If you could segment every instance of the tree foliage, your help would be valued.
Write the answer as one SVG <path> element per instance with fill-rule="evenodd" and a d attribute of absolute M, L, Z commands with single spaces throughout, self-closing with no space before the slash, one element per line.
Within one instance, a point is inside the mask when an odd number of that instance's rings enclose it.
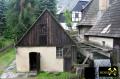
<path fill-rule="evenodd" d="M 37 15 L 38 17 L 39 13 L 43 13 L 42 12 L 45 8 L 49 9 L 55 16 L 56 10 L 56 0 L 37 0 L 35 1 L 39 4 L 37 5 L 36 6 L 36 13 L 38 13 Z"/>
<path fill-rule="evenodd" d="M 8 6 L 6 14 L 7 21 L 6 25 L 7 23 L 7 28 L 4 34 L 5 36 L 5 37 L 14 39 L 16 40 L 20 38 L 31 25 L 40 14 L 45 8 L 51 9 L 49 10 L 55 14 L 56 10 L 55 0 L 9 0 L 8 2 Z"/>
<path fill-rule="evenodd" d="M 64 13 L 65 18 L 65 22 L 68 27 L 68 29 L 69 27 L 71 31 L 72 29 L 72 21 L 71 12 L 68 10 L 67 9 Z"/>
<path fill-rule="evenodd" d="M 5 28 L 5 19 L 6 21 L 5 16 L 5 9 L 6 11 L 5 1 L 4 0 L 0 0 L 0 36 L 2 34 Z"/>

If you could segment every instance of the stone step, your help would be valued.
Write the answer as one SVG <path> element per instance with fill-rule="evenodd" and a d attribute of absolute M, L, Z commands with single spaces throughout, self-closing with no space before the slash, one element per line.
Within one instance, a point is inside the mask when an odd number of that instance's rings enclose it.
<path fill-rule="evenodd" d="M 31 71 L 28 73 L 28 77 L 33 77 L 37 76 L 37 71 Z"/>

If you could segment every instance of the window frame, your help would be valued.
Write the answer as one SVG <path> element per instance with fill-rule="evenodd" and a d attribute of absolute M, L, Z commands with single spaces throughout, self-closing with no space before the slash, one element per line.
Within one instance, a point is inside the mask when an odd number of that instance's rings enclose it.
<path fill-rule="evenodd" d="M 79 22 L 81 19 L 81 12 L 75 11 L 73 12 L 72 13 L 72 21 L 75 22 Z"/>
<path fill-rule="evenodd" d="M 61 59 L 59 58 L 63 58 L 63 48 L 61 47 L 56 47 L 56 58 Z"/>

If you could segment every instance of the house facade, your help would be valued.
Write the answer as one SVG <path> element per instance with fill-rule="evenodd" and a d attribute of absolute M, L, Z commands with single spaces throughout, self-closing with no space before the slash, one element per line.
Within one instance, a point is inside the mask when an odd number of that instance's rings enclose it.
<path fill-rule="evenodd" d="M 96 24 L 101 18 L 101 17 L 104 13 L 108 7 L 109 5 L 109 0 L 91 0 L 87 5 L 82 11 L 82 18 L 80 22 L 77 26 L 77 27 L 79 31 L 79 36 L 80 40 L 87 40 L 85 36 L 85 32 L 86 34 L 95 24 L 96 26 Z"/>
<path fill-rule="evenodd" d="M 119 49 L 120 47 L 119 38 L 120 40 L 120 35 L 119 31 L 120 32 L 119 30 L 120 26 L 119 28 L 120 21 L 119 23 L 120 19 L 119 20 L 120 16 L 120 10 L 119 12 L 120 8 L 119 9 L 120 5 L 120 1 L 118 0 L 114 0 L 116 1 L 113 1 L 107 10 L 104 14 L 99 22 L 94 26 L 92 26 L 94 27 L 90 29 L 88 33 L 86 33 L 86 36 L 88 36 L 90 42 L 91 41 L 97 43 L 101 45 L 105 45 L 103 46 L 113 48 L 113 53 L 111 55 L 113 59 L 113 65 L 115 65 L 120 66 L 120 58 L 119 60 L 120 56 L 119 58 L 120 54 L 118 53 L 120 53 Z"/>
<path fill-rule="evenodd" d="M 118 30 L 119 28 L 119 21 L 118 23 L 119 19 L 118 20 L 119 16 L 119 9 L 118 4 L 119 4 L 118 2 L 120 1 L 110 0 L 91 0 L 88 5 L 84 8 L 82 12 L 83 12 L 82 19 L 80 22 L 81 23 L 77 26 L 79 31 L 79 40 L 84 43 L 86 43 L 99 48 L 103 51 L 103 54 L 109 54 L 109 58 L 107 59 L 110 59 L 113 66 L 116 62 L 118 64 L 119 59 L 118 55 L 119 57 L 119 49 L 118 51 L 119 47 L 119 41 L 118 43 L 119 37 L 119 32 L 115 30 Z M 97 54 L 96 52 L 95 54 Z M 84 41 L 81 41 L 82 40 Z"/>
<path fill-rule="evenodd" d="M 110 29 L 111 25 L 112 27 L 112 22 L 111 24 L 110 19 L 112 19 L 111 16 L 111 14 L 109 10 L 110 10 L 111 6 L 111 4 L 112 6 L 114 2 L 111 1 L 113 0 L 107 0 L 108 2 L 106 3 L 110 3 L 109 4 L 105 11 L 101 17 L 97 22 L 94 26 L 93 24 L 93 26 L 89 31 L 88 29 L 88 33 L 87 31 L 84 35 L 88 37 L 88 41 L 95 43 L 101 46 L 110 47 L 108 48 L 113 48 L 114 39 L 110 37 L 112 36 L 111 35 L 109 36 L 103 36 L 107 33 L 109 33 Z M 100 36 L 98 35 L 101 34 Z M 105 9 L 104 7 L 103 9 Z"/>
<path fill-rule="evenodd" d="M 16 45 L 16 61 L 17 71 L 20 72 L 40 71 L 46 71 L 53 72 L 53 71 L 57 72 L 70 71 L 70 70 L 72 66 L 76 61 L 76 45 L 69 36 L 64 30 L 52 14 L 46 9 L 37 20 L 28 30 L 18 42 Z"/>
<path fill-rule="evenodd" d="M 81 19 L 82 15 L 81 10 L 85 7 L 88 2 L 88 1 L 77 0 L 73 0 L 71 1 L 67 0 L 61 1 L 62 0 L 58 1 L 58 6 L 57 4 L 58 13 L 57 11 L 59 21 L 62 26 L 65 30 L 68 30 L 68 28 L 65 22 L 65 19 L 64 12 L 67 10 L 71 12 L 71 19 L 72 17 L 71 21 L 72 19 L 72 24 L 73 30 L 76 30 L 76 26 Z"/>

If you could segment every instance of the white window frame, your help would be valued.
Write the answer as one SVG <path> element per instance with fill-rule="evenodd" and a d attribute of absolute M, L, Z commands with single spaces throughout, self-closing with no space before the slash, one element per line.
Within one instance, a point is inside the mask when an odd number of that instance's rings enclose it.
<path fill-rule="evenodd" d="M 61 47 L 56 47 L 56 58 L 63 58 L 63 48 Z"/>
<path fill-rule="evenodd" d="M 72 13 L 72 21 L 77 22 L 81 20 L 81 12 L 77 12 L 78 11 L 75 12 L 74 10 Z M 77 19 L 75 16 L 76 16 L 76 12 L 78 15 Z"/>

